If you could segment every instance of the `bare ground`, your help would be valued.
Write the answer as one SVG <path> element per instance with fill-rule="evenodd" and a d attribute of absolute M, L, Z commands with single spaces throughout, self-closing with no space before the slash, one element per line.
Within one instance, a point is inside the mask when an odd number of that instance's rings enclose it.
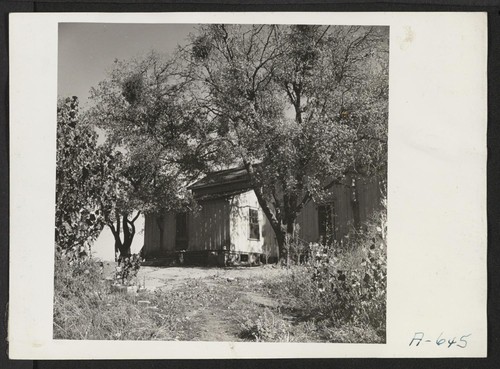
<path fill-rule="evenodd" d="M 264 278 L 268 278 L 283 272 L 281 269 L 271 266 L 249 267 L 217 268 L 213 267 L 156 267 L 142 266 L 138 274 L 139 284 L 145 284 L 146 289 L 153 291 L 160 288 L 162 291 L 171 290 L 183 285 L 189 279 L 197 279 L 213 284 L 225 280 L 230 282 L 241 280 L 256 279 L 256 284 Z"/>
<path fill-rule="evenodd" d="M 265 279 L 284 273 L 282 269 L 271 266 L 252 267 L 217 268 L 199 267 L 142 267 L 138 275 L 139 283 L 151 292 L 158 290 L 168 293 L 182 293 L 186 298 L 185 303 L 187 307 L 184 319 L 189 321 L 190 328 L 187 336 L 178 338 L 183 339 L 206 341 L 241 341 L 250 339 L 242 335 L 242 322 L 249 316 L 255 315 L 267 308 L 274 309 L 278 304 L 262 286 Z M 186 295 L 186 289 L 191 290 Z"/>

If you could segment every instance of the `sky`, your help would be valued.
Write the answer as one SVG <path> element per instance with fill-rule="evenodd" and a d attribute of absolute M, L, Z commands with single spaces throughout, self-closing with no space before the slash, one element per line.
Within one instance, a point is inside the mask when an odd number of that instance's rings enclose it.
<path fill-rule="evenodd" d="M 131 24 L 68 23 L 60 23 L 59 28 L 58 71 L 58 97 L 77 96 L 80 100 L 80 105 L 83 109 L 88 103 L 89 91 L 107 76 L 107 71 L 111 69 L 115 59 L 128 59 L 142 56 L 148 53 L 153 49 L 161 53 L 170 53 L 174 51 L 178 44 L 182 45 L 186 43 L 187 35 L 195 30 L 195 25 Z M 92 247 L 92 254 L 103 260 L 114 260 L 114 240 L 110 230 L 106 227 Z M 136 223 L 137 231 L 132 247 L 133 254 L 139 252 L 144 242 L 143 225 L 143 218 L 139 218 Z"/>
<path fill-rule="evenodd" d="M 182 45 L 186 44 L 189 33 L 195 31 L 195 25 L 185 24 L 144 24 L 60 23 L 59 28 L 58 71 L 58 97 L 77 96 L 80 100 L 82 108 L 88 103 L 89 91 L 107 76 L 106 72 L 110 70 L 115 59 L 123 60 L 142 56 L 154 49 L 161 53 L 170 53 L 174 51 L 178 44 Z"/>

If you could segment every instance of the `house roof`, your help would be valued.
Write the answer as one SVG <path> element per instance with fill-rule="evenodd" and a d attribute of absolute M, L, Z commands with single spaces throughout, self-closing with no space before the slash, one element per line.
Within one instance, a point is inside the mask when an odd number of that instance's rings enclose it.
<path fill-rule="evenodd" d="M 188 189 L 195 191 L 202 189 L 230 184 L 243 183 L 249 183 L 249 177 L 246 168 L 241 167 L 213 172 L 206 175 L 205 177 L 188 187 Z"/>

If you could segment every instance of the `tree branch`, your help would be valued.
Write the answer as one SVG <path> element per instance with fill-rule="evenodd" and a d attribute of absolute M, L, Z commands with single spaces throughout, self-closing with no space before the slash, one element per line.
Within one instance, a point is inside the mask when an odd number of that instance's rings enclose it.
<path fill-rule="evenodd" d="M 138 211 L 134 218 L 130 221 L 128 221 L 132 226 L 134 223 L 138 218 L 141 214 L 141 211 Z"/>
<path fill-rule="evenodd" d="M 118 234 L 112 222 L 108 222 L 106 223 L 110 229 L 112 233 L 115 238 L 119 235 Z"/>

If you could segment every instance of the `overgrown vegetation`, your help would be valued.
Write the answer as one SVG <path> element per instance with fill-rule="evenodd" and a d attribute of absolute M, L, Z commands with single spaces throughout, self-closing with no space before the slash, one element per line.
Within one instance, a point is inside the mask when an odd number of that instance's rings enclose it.
<path fill-rule="evenodd" d="M 259 274 L 252 278 L 231 279 L 216 275 L 206 279 L 188 279 L 180 286 L 168 291 L 146 291 L 133 295 L 111 292 L 102 264 L 79 254 L 78 249 L 56 252 L 54 319 L 54 338 L 60 339 L 188 340 L 216 340 L 270 342 L 331 342 L 376 343 L 385 341 L 386 279 L 386 240 L 385 213 L 381 213 L 343 245 L 343 250 L 336 244 L 329 247 L 313 244 L 311 257 L 303 264 L 284 267 L 271 265 L 258 268 Z M 131 269 L 133 270 L 133 260 L 129 260 Z"/>
<path fill-rule="evenodd" d="M 100 193 L 102 185 L 95 174 L 100 172 L 101 155 L 97 147 L 97 133 L 88 125 L 81 122 L 79 118 L 79 103 L 76 97 L 68 98 L 58 101 L 57 112 L 57 142 L 56 193 L 55 240 L 58 247 L 68 250 L 72 248 L 87 247 L 96 239 L 104 226 L 104 220 L 95 193 Z"/>
<path fill-rule="evenodd" d="M 116 269 L 116 278 L 121 284 L 126 285 L 130 285 L 137 282 L 137 275 L 141 265 L 141 261 L 139 255 L 134 254 L 129 257 L 126 257 L 118 261 L 118 266 Z"/>
<path fill-rule="evenodd" d="M 333 332 L 338 328 L 346 328 L 357 336 L 363 342 L 376 342 L 385 341 L 386 322 L 387 252 L 385 210 L 373 217 L 363 230 L 357 232 L 341 246 L 337 243 L 327 246 L 319 244 L 311 245 L 311 256 L 305 264 L 291 267 L 289 272 L 278 279 L 269 281 L 267 285 L 282 302 L 285 309 L 313 322 L 324 331 L 332 333 L 328 340 L 343 342 L 343 334 L 336 338 Z M 366 336 L 359 333 L 363 331 Z"/>
<path fill-rule="evenodd" d="M 163 340 L 190 339 L 188 320 L 185 319 L 188 306 L 180 302 L 185 296 L 171 296 L 160 292 L 131 295 L 124 293 L 112 293 L 110 284 L 104 277 L 102 264 L 91 259 L 80 259 L 70 252 L 57 252 L 55 270 L 54 325 L 54 339 L 76 339 L 83 340 L 87 339 L 110 340 Z M 142 306 L 141 301 L 148 301 Z"/>

